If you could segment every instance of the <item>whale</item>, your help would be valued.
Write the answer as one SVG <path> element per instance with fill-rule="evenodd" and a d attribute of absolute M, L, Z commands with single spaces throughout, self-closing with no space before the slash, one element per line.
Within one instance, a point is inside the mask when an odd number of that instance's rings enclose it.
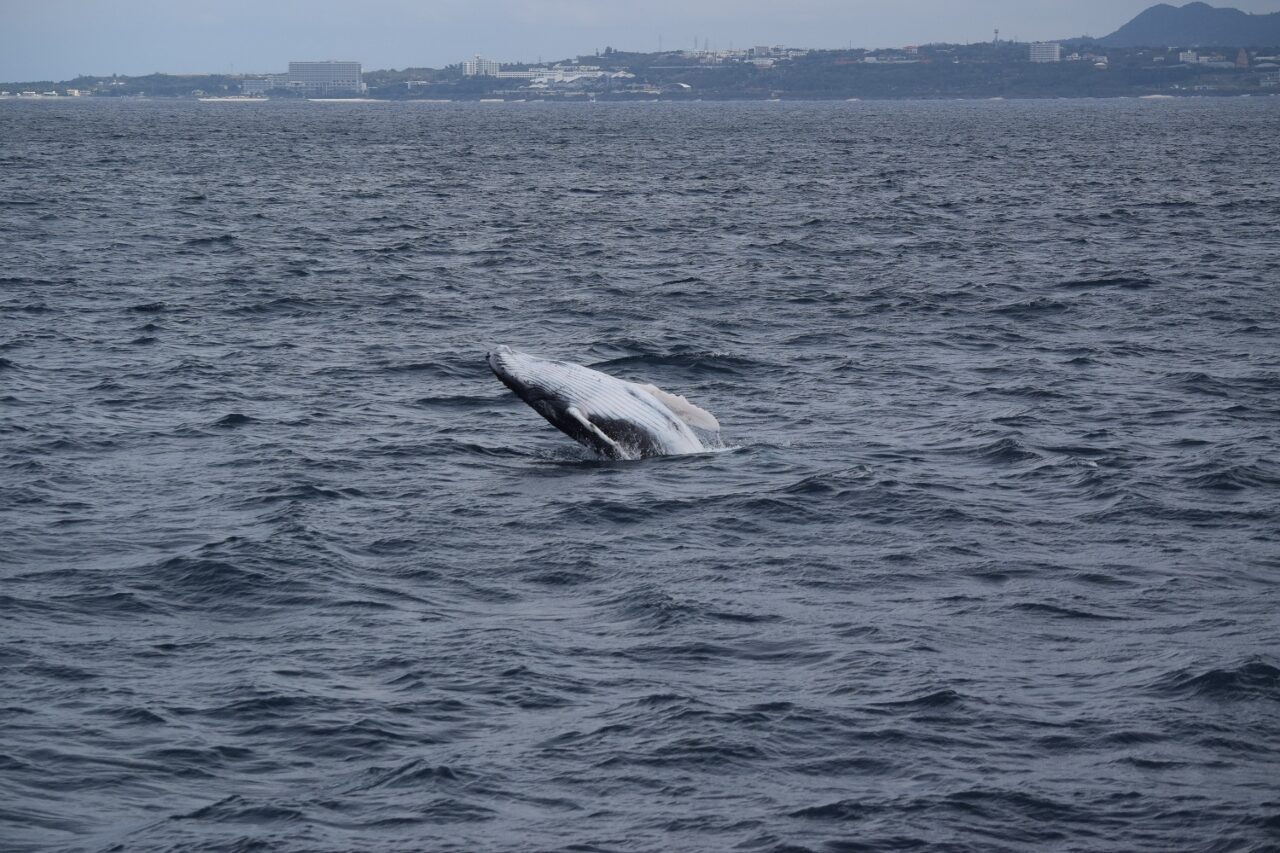
<path fill-rule="evenodd" d="M 716 417 L 682 397 L 662 390 L 653 385 L 627 381 L 575 363 L 539 357 L 501 345 L 486 353 L 488 364 L 495 376 L 524 402 L 560 431 L 609 460 L 630 460 L 661 456 L 699 453 L 718 448 L 720 427 Z"/>

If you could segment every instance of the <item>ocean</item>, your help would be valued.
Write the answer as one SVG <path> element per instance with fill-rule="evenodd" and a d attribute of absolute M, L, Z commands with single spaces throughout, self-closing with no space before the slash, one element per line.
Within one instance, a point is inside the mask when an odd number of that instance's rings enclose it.
<path fill-rule="evenodd" d="M 0 846 L 9 851 L 694 851 L 1260 851 L 1280 844 L 1280 97 L 1176 100 L 674 104 L 349 104 L 70 100 L 0 103 Z M 499 343 L 681 393 L 720 419 L 724 451 L 629 462 L 601 461 L 552 428 L 491 375 L 484 354 Z"/>

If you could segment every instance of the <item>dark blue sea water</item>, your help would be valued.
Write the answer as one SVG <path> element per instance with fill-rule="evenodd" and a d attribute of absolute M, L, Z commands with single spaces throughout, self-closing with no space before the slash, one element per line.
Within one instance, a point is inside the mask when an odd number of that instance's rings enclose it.
<path fill-rule="evenodd" d="M 1280 833 L 1280 98 L 1176 101 L 622 105 L 220 104 L 173 102 L 0 102 L 0 846 L 7 850 L 450 850 L 705 851 L 1276 850 Z M 719 416 L 728 451 L 637 462 L 599 462 L 549 426 L 490 375 L 483 353 L 499 342 L 682 393 Z"/>

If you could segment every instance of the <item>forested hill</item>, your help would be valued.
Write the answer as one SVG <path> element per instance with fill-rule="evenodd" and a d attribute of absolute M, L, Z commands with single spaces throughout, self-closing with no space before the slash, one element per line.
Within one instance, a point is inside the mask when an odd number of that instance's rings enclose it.
<path fill-rule="evenodd" d="M 1100 40 L 1106 47 L 1164 47 L 1168 46 L 1205 47 L 1256 47 L 1280 44 L 1280 13 L 1254 15 L 1232 8 L 1216 8 L 1202 2 L 1193 2 L 1181 7 L 1163 4 L 1150 7 L 1115 32 Z"/>

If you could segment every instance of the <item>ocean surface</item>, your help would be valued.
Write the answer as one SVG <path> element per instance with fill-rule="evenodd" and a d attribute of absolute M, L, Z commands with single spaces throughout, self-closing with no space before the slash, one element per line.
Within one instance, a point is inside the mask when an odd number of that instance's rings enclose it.
<path fill-rule="evenodd" d="M 0 845 L 5 851 L 510 851 L 1277 850 L 1280 838 L 1280 98 L 1119 101 L 683 104 L 368 104 L 8 101 L 0 106 Z M 553 429 L 491 376 L 484 353 L 499 342 L 664 387 L 717 414 L 727 450 L 633 462 L 602 462 Z"/>

